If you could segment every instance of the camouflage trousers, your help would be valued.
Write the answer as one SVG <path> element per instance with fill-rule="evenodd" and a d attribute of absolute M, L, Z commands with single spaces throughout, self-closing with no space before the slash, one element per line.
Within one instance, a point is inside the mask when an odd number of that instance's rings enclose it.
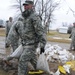
<path fill-rule="evenodd" d="M 36 54 L 36 48 L 33 46 L 29 47 L 23 47 L 24 50 L 19 60 L 18 69 L 18 75 L 28 75 L 28 63 L 29 61 L 36 70 L 36 68 L 37 58 L 35 52 Z"/>

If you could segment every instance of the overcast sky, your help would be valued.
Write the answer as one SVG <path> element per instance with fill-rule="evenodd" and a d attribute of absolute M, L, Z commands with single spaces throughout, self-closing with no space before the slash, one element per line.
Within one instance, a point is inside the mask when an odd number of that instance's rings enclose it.
<path fill-rule="evenodd" d="M 75 12 L 75 0 L 62 0 L 62 4 L 60 5 L 60 9 L 55 11 L 54 14 L 55 14 L 55 18 L 56 20 L 54 24 L 53 22 L 53 28 L 60 27 L 62 24 L 62 22 L 67 22 L 67 24 L 73 24 L 71 23 L 75 22 L 75 18 L 73 14 L 70 10 L 69 7 L 73 9 Z"/>
<path fill-rule="evenodd" d="M 7 19 L 9 17 L 7 16 L 13 15 L 9 12 L 10 0 L 0 0 L 0 19 Z M 8 15 L 8 13 L 9 13 L 9 14 Z"/>
<path fill-rule="evenodd" d="M 59 6 L 62 7 L 58 10 L 54 12 L 56 21 L 53 23 L 53 27 L 59 27 L 62 23 L 63 22 L 67 22 L 69 25 L 69 23 L 73 23 L 75 20 L 75 16 L 74 18 L 73 13 L 69 10 L 68 6 L 71 7 L 74 11 L 75 9 L 75 0 L 62 0 L 62 4 Z M 15 14 L 15 13 L 10 7 L 12 3 L 11 1 L 13 0 L 0 0 L 0 19 L 2 19 L 7 20 L 10 16 L 14 16 Z"/>

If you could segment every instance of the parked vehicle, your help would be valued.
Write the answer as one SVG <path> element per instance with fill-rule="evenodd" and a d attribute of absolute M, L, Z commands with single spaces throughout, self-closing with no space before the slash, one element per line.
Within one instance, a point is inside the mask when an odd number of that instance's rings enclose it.
<path fill-rule="evenodd" d="M 58 30 L 59 33 L 67 33 L 68 29 L 68 27 L 59 27 Z"/>

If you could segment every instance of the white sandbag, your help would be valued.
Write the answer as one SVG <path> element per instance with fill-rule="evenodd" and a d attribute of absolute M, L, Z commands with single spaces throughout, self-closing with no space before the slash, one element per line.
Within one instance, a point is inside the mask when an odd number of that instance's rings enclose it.
<path fill-rule="evenodd" d="M 21 44 L 10 56 L 10 57 L 15 58 L 19 58 L 23 51 L 23 48 Z"/>
<path fill-rule="evenodd" d="M 44 71 L 50 74 L 49 66 L 45 56 L 43 52 L 39 57 L 37 63 L 37 69 L 43 70 Z"/>
<path fill-rule="evenodd" d="M 55 73 L 51 74 L 54 75 L 60 75 L 60 73 L 59 68 Z"/>
<path fill-rule="evenodd" d="M 64 65 L 63 66 L 66 72 L 70 74 L 70 71 L 71 65 L 66 65 L 68 64 Z"/>

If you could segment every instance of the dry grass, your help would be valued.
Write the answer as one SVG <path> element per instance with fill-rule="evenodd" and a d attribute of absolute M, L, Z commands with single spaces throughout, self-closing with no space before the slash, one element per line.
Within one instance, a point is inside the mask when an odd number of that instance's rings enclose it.
<path fill-rule="evenodd" d="M 5 36 L 5 28 L 0 28 L 0 36 Z"/>
<path fill-rule="evenodd" d="M 66 43 L 70 43 L 71 41 L 72 40 L 68 40 L 70 35 L 71 34 L 63 34 L 62 32 L 62 34 L 56 31 L 50 31 L 47 35 L 47 36 L 51 36 L 46 38 L 49 40 L 47 41 L 55 42 Z M 63 39 L 54 39 L 52 37 L 59 37 Z M 66 38 L 68 39 L 65 39 Z"/>
<path fill-rule="evenodd" d="M 56 31 L 51 31 L 50 29 L 50 32 L 46 35 L 56 37 L 68 38 L 69 38 L 70 34 L 60 33 Z"/>
<path fill-rule="evenodd" d="M 48 41 L 52 42 L 56 42 L 65 43 L 71 43 L 71 41 L 70 40 L 60 39 L 58 39 L 48 38 L 47 37 Z"/>
<path fill-rule="evenodd" d="M 50 31 L 47 35 L 47 36 L 51 36 L 51 39 L 50 37 L 47 37 L 48 41 L 55 42 L 68 43 L 70 43 L 72 41 L 65 39 L 64 38 L 69 38 L 70 34 L 61 34 L 56 31 Z M 5 28 L 0 28 L 0 36 L 5 36 Z M 52 37 L 61 37 L 64 39 L 53 39 Z"/>

